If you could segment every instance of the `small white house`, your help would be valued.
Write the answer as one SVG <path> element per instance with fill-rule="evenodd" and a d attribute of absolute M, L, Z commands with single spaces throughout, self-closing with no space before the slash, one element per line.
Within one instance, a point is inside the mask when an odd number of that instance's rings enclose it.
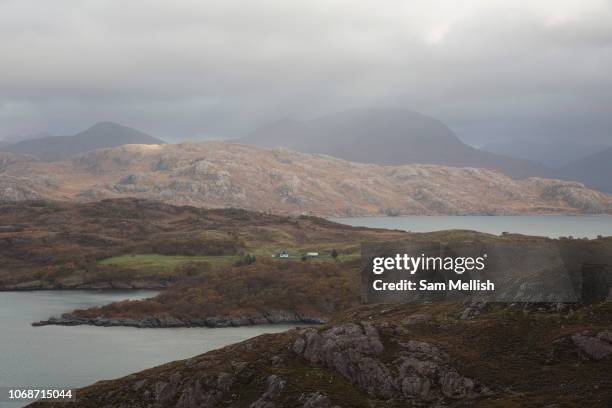
<path fill-rule="evenodd" d="M 281 252 L 280 252 L 278 256 L 281 258 L 289 258 L 289 253 L 287 251 L 283 251 Z"/>

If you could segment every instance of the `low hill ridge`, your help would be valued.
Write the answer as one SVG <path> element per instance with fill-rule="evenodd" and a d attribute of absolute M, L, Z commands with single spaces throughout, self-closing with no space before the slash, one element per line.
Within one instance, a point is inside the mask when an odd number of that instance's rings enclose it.
<path fill-rule="evenodd" d="M 0 168 L 0 201 L 15 201 L 37 198 L 64 200 L 94 201 L 106 198 L 134 197 L 158 200 L 173 204 L 212 208 L 219 207 L 233 207 L 284 214 L 310 214 L 328 216 L 467 214 L 515 214 L 612 213 L 612 196 L 587 189 L 581 183 L 535 178 L 515 180 L 491 170 L 424 165 L 385 166 L 355 163 L 319 154 L 306 154 L 283 149 L 270 150 L 239 144 L 220 142 L 199 142 L 157 146 L 129 145 L 89 152 L 68 160 L 52 163 L 28 160 L 22 157 L 4 160 L 4 166 Z"/>

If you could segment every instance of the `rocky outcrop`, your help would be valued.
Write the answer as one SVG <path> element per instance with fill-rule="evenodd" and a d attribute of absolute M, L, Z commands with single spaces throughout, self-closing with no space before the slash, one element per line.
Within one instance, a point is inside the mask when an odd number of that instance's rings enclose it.
<path fill-rule="evenodd" d="M 168 288 L 172 283 L 164 280 L 152 281 L 103 281 L 93 282 L 73 283 L 69 284 L 60 282 L 53 282 L 41 280 L 27 281 L 11 284 L 5 284 L 0 287 L 0 291 L 22 291 L 45 290 L 134 290 L 163 290 Z"/>
<path fill-rule="evenodd" d="M 267 378 L 267 387 L 265 391 L 261 396 L 261 397 L 251 404 L 250 403 L 249 408 L 273 408 L 277 405 L 274 402 L 278 397 L 285 387 L 287 383 L 287 381 L 276 375 L 272 375 Z"/>
<path fill-rule="evenodd" d="M 303 408 L 341 408 L 337 405 L 332 405 L 330 399 L 325 395 L 319 392 L 315 392 L 304 396 L 303 401 L 304 401 Z"/>
<path fill-rule="evenodd" d="M 338 372 L 356 386 L 370 395 L 386 399 L 397 398 L 403 399 L 440 400 L 447 398 L 460 399 L 471 399 L 490 394 L 489 389 L 475 380 L 461 375 L 449 363 L 449 356 L 436 346 L 428 343 L 414 340 L 395 342 L 393 355 L 385 359 L 385 349 L 379 331 L 374 325 L 367 323 L 356 324 L 352 323 L 323 330 L 307 329 L 293 344 L 293 351 L 312 364 L 319 364 Z M 387 327 L 383 329 L 387 331 L 399 330 L 399 327 Z"/>
<path fill-rule="evenodd" d="M 19 201 L 40 199 L 45 186 L 35 179 L 33 179 L 0 175 L 0 202 L 15 202 Z"/>
<path fill-rule="evenodd" d="M 350 162 L 323 155 L 299 153 L 284 149 L 270 150 L 224 142 L 207 142 L 160 146 L 130 145 L 93 151 L 68 161 L 52 163 L 5 159 L 1 162 L 0 201 L 36 198 L 76 199 L 86 201 L 129 196 L 163 201 L 174 204 L 207 207 L 235 207 L 286 214 L 311 214 L 329 216 L 468 214 L 612 213 L 612 196 L 588 189 L 579 183 L 537 178 L 514 180 L 492 170 L 423 165 L 383 166 Z M 48 173 L 58 180 L 53 186 L 40 183 Z M 11 181 L 8 177 L 19 178 L 19 183 Z"/>
<path fill-rule="evenodd" d="M 348 323 L 321 329 L 305 329 L 254 339 L 197 357 L 139 373 L 108 383 L 95 385 L 79 392 L 77 407 L 124 407 L 137 406 L 162 408 L 169 407 L 192 408 L 198 407 L 241 406 L 252 408 L 278 408 L 286 406 L 309 408 L 336 408 L 353 406 L 347 401 L 339 401 L 337 393 L 332 399 L 323 389 L 295 392 L 302 389 L 293 369 L 296 360 L 304 360 L 313 374 L 319 365 L 349 380 L 358 392 L 366 395 L 374 401 L 415 402 L 447 406 L 446 402 L 453 401 L 467 402 L 492 393 L 479 382 L 461 375 L 449 363 L 449 356 L 435 345 L 415 340 L 402 341 L 397 337 L 399 326 Z M 383 344 L 388 341 L 396 342 L 391 350 Z"/>
<path fill-rule="evenodd" d="M 588 332 L 574 334 L 571 338 L 576 347 L 577 347 L 586 355 L 590 358 L 596 360 L 601 360 L 612 356 L 612 331 L 602 331 L 596 334 L 591 334 Z"/>

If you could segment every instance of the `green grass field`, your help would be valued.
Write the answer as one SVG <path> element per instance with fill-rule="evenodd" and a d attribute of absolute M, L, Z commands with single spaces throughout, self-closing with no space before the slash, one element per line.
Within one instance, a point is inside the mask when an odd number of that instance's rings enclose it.
<path fill-rule="evenodd" d="M 149 269 L 153 268 L 166 269 L 172 269 L 183 264 L 193 262 L 207 262 L 213 265 L 217 265 L 227 263 L 231 263 L 241 258 L 235 255 L 213 256 L 181 256 L 150 254 L 138 254 L 136 255 L 123 255 L 105 259 L 99 261 L 98 265 L 111 265 L 124 267 L 132 269 Z M 301 251 L 296 250 L 290 251 L 290 258 L 274 258 L 279 259 L 301 260 L 302 255 Z M 309 260 L 316 261 L 329 261 L 333 259 L 329 254 L 323 253 L 318 257 L 309 258 Z M 339 254 L 338 260 L 346 260 L 358 257 L 359 253 L 352 253 L 350 254 Z M 258 257 L 268 257 L 272 258 L 272 253 L 256 252 L 254 254 Z"/>
<path fill-rule="evenodd" d="M 113 265 L 138 270 L 159 270 L 170 271 L 183 264 L 195 262 L 207 262 L 213 265 L 218 265 L 224 263 L 233 263 L 238 257 L 233 255 L 227 256 L 177 256 L 153 254 L 140 254 L 138 255 L 124 255 L 105 259 L 98 262 L 101 265 Z"/>

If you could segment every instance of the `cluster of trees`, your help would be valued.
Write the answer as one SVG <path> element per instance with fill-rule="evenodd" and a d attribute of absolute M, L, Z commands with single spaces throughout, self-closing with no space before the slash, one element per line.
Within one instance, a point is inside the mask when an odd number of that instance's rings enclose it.
<path fill-rule="evenodd" d="M 239 267 L 239 266 L 250 265 L 256 262 L 256 258 L 254 255 L 250 254 L 246 254 L 246 255 L 239 259 L 234 263 L 234 266 Z"/>

